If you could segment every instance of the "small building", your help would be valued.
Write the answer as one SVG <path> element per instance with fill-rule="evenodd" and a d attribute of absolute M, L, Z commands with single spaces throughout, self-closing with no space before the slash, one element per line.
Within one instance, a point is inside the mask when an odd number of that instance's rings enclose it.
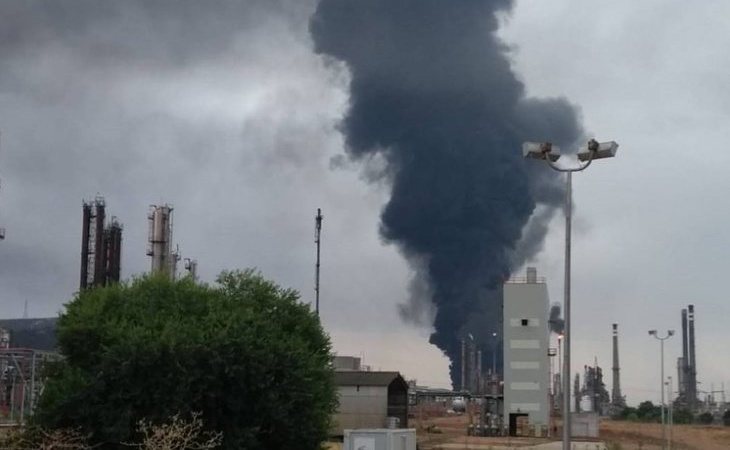
<path fill-rule="evenodd" d="M 404 378 L 397 372 L 386 372 L 354 371 L 335 371 L 335 382 L 338 393 L 339 405 L 333 421 L 333 428 L 330 433 L 333 436 L 342 436 L 344 429 L 382 428 L 392 424 L 397 428 L 406 428 L 408 424 L 408 385 Z"/>
<path fill-rule="evenodd" d="M 504 339 L 504 422 L 510 435 L 541 435 L 548 432 L 550 416 L 549 397 L 549 362 L 548 357 L 549 333 L 547 321 L 549 302 L 547 288 L 544 278 L 538 278 L 535 268 L 528 268 L 526 277 L 513 279 L 505 283 L 503 290 Z"/>

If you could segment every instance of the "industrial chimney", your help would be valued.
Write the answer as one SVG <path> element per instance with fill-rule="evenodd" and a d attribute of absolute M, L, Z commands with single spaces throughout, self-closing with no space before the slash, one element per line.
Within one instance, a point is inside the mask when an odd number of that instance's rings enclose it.
<path fill-rule="evenodd" d="M 620 381 L 619 350 L 618 349 L 618 332 L 617 327 L 619 326 L 615 323 L 612 324 L 613 332 L 613 369 L 612 403 L 615 409 L 623 408 L 624 404 L 623 396 L 621 395 Z"/>
<path fill-rule="evenodd" d="M 690 380 L 689 373 L 689 349 L 687 309 L 682 309 L 681 312 L 682 340 L 682 351 L 680 375 L 679 378 L 680 394 L 684 394 L 684 397 L 689 405 L 689 384 Z"/>
<path fill-rule="evenodd" d="M 105 225 L 105 202 L 103 197 L 98 196 L 91 202 L 82 202 L 82 234 L 80 280 L 80 290 L 96 286 L 104 286 L 112 282 L 120 281 L 121 259 L 122 225 L 114 217 L 109 225 Z"/>
<path fill-rule="evenodd" d="M 166 204 L 161 206 L 151 205 L 148 217 L 149 223 L 149 233 L 147 255 L 151 257 L 151 272 L 154 274 L 163 274 L 167 276 L 171 279 L 174 279 L 178 260 L 180 258 L 177 250 L 172 251 L 172 229 L 173 231 L 172 216 L 173 208 Z"/>
<path fill-rule="evenodd" d="M 462 338 L 461 343 L 461 360 L 460 358 L 461 366 L 461 377 L 460 390 L 465 392 L 466 388 L 466 365 L 467 367 L 466 361 L 467 357 L 466 344 L 466 340 Z"/>
<path fill-rule="evenodd" d="M 476 373 L 476 393 L 482 393 L 482 381 L 483 377 L 482 360 L 482 350 L 477 350 Z"/>
<path fill-rule="evenodd" d="M 116 217 L 112 217 L 112 220 L 109 226 L 105 228 L 104 232 L 105 270 L 107 282 L 117 282 L 120 280 L 121 258 L 122 226 L 118 221 Z"/>
<path fill-rule="evenodd" d="M 689 384 L 688 395 L 688 405 L 690 410 L 694 411 L 696 406 L 697 394 L 697 381 L 696 377 L 697 373 L 696 366 L 695 328 L 694 305 L 688 305 L 688 320 L 689 338 L 688 342 L 689 350 L 689 363 L 688 380 Z"/>

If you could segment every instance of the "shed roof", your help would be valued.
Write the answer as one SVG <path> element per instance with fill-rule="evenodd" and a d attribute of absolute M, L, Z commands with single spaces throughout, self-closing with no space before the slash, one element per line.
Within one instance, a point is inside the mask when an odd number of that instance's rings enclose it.
<path fill-rule="evenodd" d="M 362 371 L 335 371 L 335 384 L 338 386 L 388 386 L 395 380 L 400 379 L 401 382 L 407 385 L 405 381 L 398 372 L 384 372 Z"/>

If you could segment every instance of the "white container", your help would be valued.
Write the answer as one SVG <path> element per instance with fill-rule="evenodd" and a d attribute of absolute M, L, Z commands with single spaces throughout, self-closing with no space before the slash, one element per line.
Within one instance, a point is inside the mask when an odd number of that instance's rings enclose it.
<path fill-rule="evenodd" d="M 400 419 L 397 417 L 386 417 L 385 424 L 385 428 L 392 429 L 398 429 L 400 424 Z"/>
<path fill-rule="evenodd" d="M 344 441 L 343 450 L 416 450 L 416 429 L 346 429 L 344 432 Z"/>

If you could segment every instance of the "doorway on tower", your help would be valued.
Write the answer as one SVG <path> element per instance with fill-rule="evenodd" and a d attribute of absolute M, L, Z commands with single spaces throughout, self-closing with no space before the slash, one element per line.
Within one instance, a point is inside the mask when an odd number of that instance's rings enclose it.
<path fill-rule="evenodd" d="M 509 413 L 509 436 L 529 436 L 529 419 L 528 414 L 524 413 Z"/>

